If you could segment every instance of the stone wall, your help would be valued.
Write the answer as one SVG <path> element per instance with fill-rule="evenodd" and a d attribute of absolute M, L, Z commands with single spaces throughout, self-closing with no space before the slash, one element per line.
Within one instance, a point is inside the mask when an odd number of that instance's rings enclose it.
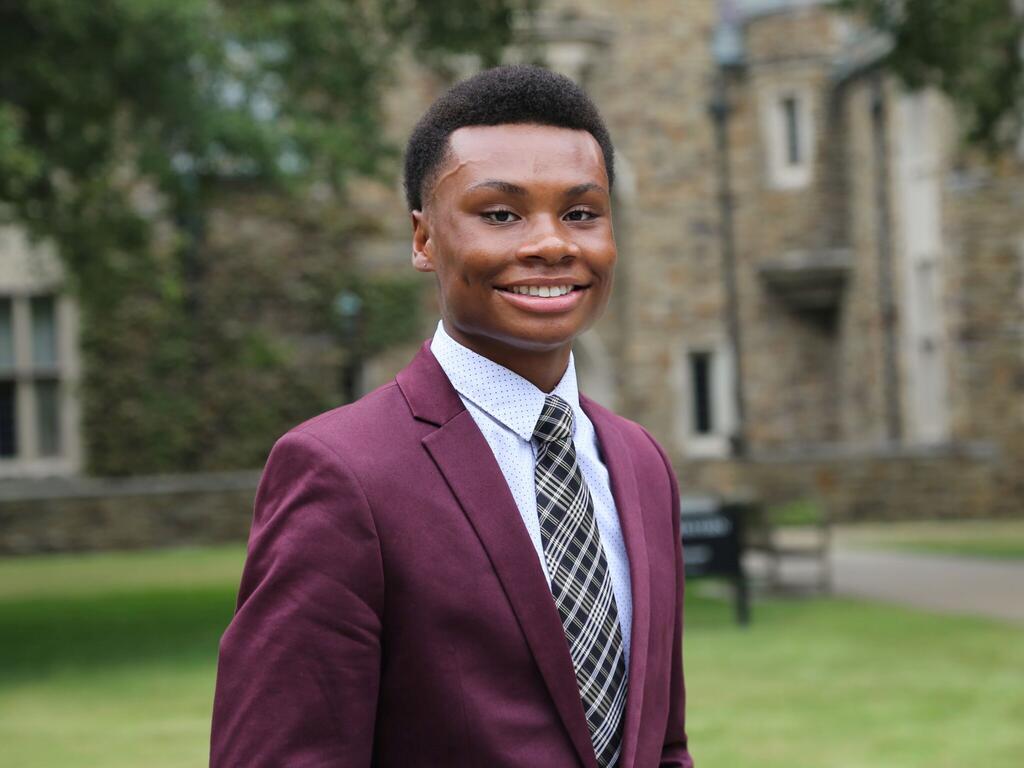
<path fill-rule="evenodd" d="M 681 442 L 681 416 L 688 403 L 685 397 L 685 350 L 691 346 L 713 346 L 725 338 L 721 322 L 723 302 L 713 128 L 707 112 L 714 68 L 710 49 L 716 4 L 707 0 L 687 3 L 684 14 L 676 3 L 663 1 L 628 4 L 603 2 L 600 7 L 613 17 L 615 34 L 608 51 L 592 75 L 589 87 L 607 120 L 619 154 L 629 166 L 635 187 L 624 212 L 629 225 L 620 243 L 619 296 L 623 334 L 620 360 L 623 372 L 622 410 L 651 427 L 666 446 L 677 447 Z"/>
<path fill-rule="evenodd" d="M 821 450 L 800 455 L 761 457 L 742 464 L 734 461 L 709 461 L 687 462 L 677 467 L 683 492 L 712 491 L 726 495 L 737 494 L 755 497 L 770 505 L 803 500 L 817 501 L 833 522 L 1020 517 L 1023 513 L 1020 493 L 1007 493 L 1000 476 L 1006 467 L 991 444 L 974 444 L 942 449 L 846 450 Z"/>
<path fill-rule="evenodd" d="M 885 321 L 881 308 L 880 295 L 884 278 L 879 254 L 880 214 L 876 177 L 879 172 L 879 152 L 873 136 L 873 83 L 864 78 L 846 85 L 841 96 L 841 119 L 846 127 L 845 163 L 848 169 L 846 212 L 848 219 L 849 245 L 852 257 L 850 278 L 845 290 L 839 328 L 837 406 L 839 415 L 841 439 L 857 443 L 882 443 L 887 439 L 884 347 Z"/>
<path fill-rule="evenodd" d="M 259 472 L 190 474 L 110 479 L 86 478 L 10 481 L 0 485 L 0 555 L 143 548 L 246 541 L 251 523 L 254 496 Z"/>
<path fill-rule="evenodd" d="M 959 403 L 961 410 L 956 420 L 965 437 L 974 438 L 984 435 L 997 435 L 1010 439 L 1021 436 L 1024 425 L 1024 246 L 1024 161 L 978 164 L 951 179 L 947 193 L 954 216 L 957 292 L 955 345 L 963 363 L 956 372 L 962 389 L 974 395 L 967 401 Z"/>
<path fill-rule="evenodd" d="M 803 455 L 764 456 L 742 463 L 726 460 L 690 460 L 677 466 L 683 494 L 716 493 L 758 498 L 769 504 L 811 499 L 820 503 L 834 522 L 1020 516 L 1019 495 L 1008 494 L 1004 485 L 1008 468 L 991 445 L 976 442 L 953 449 L 899 449 L 886 452 L 834 448 Z M 248 535 L 259 472 L 241 472 L 111 479 L 85 478 L 40 481 L 11 481 L 0 486 L 0 556 L 53 552 L 74 552 L 244 542 Z"/>
<path fill-rule="evenodd" d="M 691 449 L 684 422 L 689 403 L 685 351 L 727 343 L 714 126 L 708 112 L 717 72 L 711 50 L 717 8 L 714 0 L 634 2 L 548 0 L 535 39 L 552 64 L 581 79 L 606 118 L 619 156 L 614 203 L 619 256 L 613 304 L 578 353 L 583 388 L 649 428 L 670 452 L 686 492 L 756 493 L 770 503 L 816 497 L 841 520 L 1024 515 L 1024 166 L 1020 157 L 988 159 L 952 151 L 943 172 L 944 308 L 948 315 L 951 441 L 932 448 L 893 445 L 886 436 L 885 325 L 900 318 L 882 313 L 877 150 L 873 131 L 875 84 L 870 69 L 836 81 L 835 56 L 850 30 L 829 8 L 804 8 L 747 19 L 743 31 L 748 62 L 730 81 L 730 137 L 748 432 L 753 459 L 702 459 Z M 344 221 L 365 227 L 323 227 L 334 215 L 289 224 L 279 220 L 262 195 L 244 192 L 222 202 L 209 221 L 213 261 L 207 299 L 244 306 L 255 284 L 281 284 L 280 303 L 243 314 L 238 333 L 262 324 L 281 334 L 303 377 L 333 389 L 340 353 L 331 337 L 309 334 L 309 286 L 325 286 L 343 265 L 368 273 L 411 274 L 409 219 L 400 186 L 400 157 L 395 156 L 390 180 L 356 180 Z M 256 473 L 118 479 L 88 479 L 0 484 L 0 554 L 243 541 L 250 525 Z M 776 189 L 768 181 L 763 113 L 763 95 L 783 86 L 799 86 L 811 94 L 815 150 L 811 182 L 801 189 Z M 850 270 L 838 307 L 816 316 L 796 312 L 766 286 L 760 270 L 789 253 L 848 249 Z M 388 136 L 401 149 L 415 120 L 444 87 L 475 68 L 473 61 L 452 61 L 448 72 L 435 72 L 401 51 L 405 59 L 388 104 Z M 222 383 L 218 418 L 274 420 L 262 433 L 276 435 L 300 416 L 265 408 L 261 393 L 247 380 Z M 416 351 L 418 340 L 369 360 L 362 388 L 368 390 L 391 378 Z M 437 318 L 432 277 L 423 275 L 424 338 Z M 227 466 L 240 455 L 237 440 L 209 453 L 211 468 Z M 891 79 L 882 79 L 882 93 L 890 119 L 899 90 Z M 261 461 L 270 443 L 256 434 L 243 453 Z M 254 408 L 239 410 L 237 394 L 244 387 Z M 955 146 L 955 124 L 936 125 Z M 315 398 L 287 398 L 313 410 Z M 889 120 L 888 149 L 898 151 Z M 900 273 L 894 264 L 892 279 L 898 297 Z M 902 391 L 902 407 L 915 392 Z"/>
<path fill-rule="evenodd" d="M 620 257 L 613 305 L 594 332 L 617 391 L 618 410 L 648 426 L 672 456 L 686 484 L 696 491 L 758 490 L 770 499 L 828 491 L 837 515 L 850 518 L 1024 513 L 1022 467 L 1021 276 L 1021 171 L 1019 165 L 960 178 L 951 159 L 943 205 L 951 265 L 945 301 L 951 320 L 952 441 L 934 449 L 894 446 L 888 436 L 885 348 L 887 323 L 898 340 L 900 314 L 883 312 L 880 294 L 885 284 L 880 241 L 879 150 L 874 132 L 876 84 L 871 66 L 837 76 L 837 57 L 857 30 L 831 8 L 805 7 L 747 18 L 743 26 L 746 65 L 730 81 L 730 136 L 748 434 L 754 456 L 786 455 L 785 462 L 706 460 L 694 451 L 684 423 L 689 401 L 685 351 L 727 344 L 714 127 L 708 111 L 716 70 L 710 48 L 717 10 L 710 0 L 688 3 L 685 12 L 666 0 L 625 3 L 550 0 L 542 5 L 541 49 L 553 65 L 576 60 L 566 72 L 582 81 L 606 117 L 620 159 L 615 204 Z M 768 177 L 763 110 L 765 94 L 793 85 L 811 93 L 815 152 L 811 182 L 803 188 L 775 189 Z M 849 255 L 848 277 L 837 307 L 817 314 L 795 311 L 766 286 L 760 269 L 790 254 L 844 249 Z M 407 219 L 396 182 L 361 198 L 389 222 L 387 243 L 364 248 L 366 268 L 410 269 Z M 416 117 L 448 81 L 410 63 L 393 100 L 393 137 L 400 145 Z M 886 112 L 886 152 L 899 152 L 894 130 L 899 87 L 890 77 L 879 81 Z M 901 295 L 900 210 L 891 208 L 890 279 L 897 302 Z M 402 353 L 376 363 L 372 384 L 387 379 L 408 356 Z M 561 54 L 558 44 L 590 39 L 589 59 Z M 893 205 L 896 157 L 890 156 L 884 187 Z M 955 127 L 947 120 L 934 128 L 955 144 Z M 896 391 L 903 411 L 915 392 Z M 900 386 L 902 360 L 897 359 L 896 386 Z"/>
<path fill-rule="evenodd" d="M 581 80 L 603 113 L 616 146 L 618 178 L 614 196 L 616 234 L 619 251 L 615 291 L 606 316 L 596 325 L 582 358 L 581 382 L 595 381 L 590 390 L 612 393 L 603 399 L 653 426 L 667 446 L 679 443 L 679 412 L 683 408 L 681 358 L 688 343 L 704 345 L 724 339 L 721 321 L 722 296 L 712 128 L 707 111 L 713 64 L 710 48 L 716 15 L 715 0 L 693 0 L 681 14 L 676 3 L 662 0 L 625 4 L 604 0 L 587 3 L 553 0 L 544 4 L 535 30 L 525 33 L 523 49 L 509 52 L 509 60 L 525 59 L 532 44 L 552 65 Z M 394 183 L 363 181 L 355 197 L 362 213 L 375 212 L 382 228 L 355 246 L 365 269 L 411 271 L 408 215 L 401 197 L 397 162 Z M 454 62 L 449 77 L 427 71 L 411 59 L 401 69 L 394 94 L 388 97 L 391 139 L 400 147 L 417 117 L 453 78 L 472 73 L 474 62 Z M 372 362 L 367 388 L 392 376 L 405 354 Z M 574 60 L 558 46 L 564 42 L 575 45 L 583 39 L 589 47 L 581 66 L 560 66 Z M 430 276 L 424 276 L 425 293 L 432 293 Z"/>
<path fill-rule="evenodd" d="M 954 428 L 961 439 L 988 439 L 1000 446 L 1002 458 L 997 468 L 997 481 L 1001 494 L 1017 498 L 1024 513 L 1024 159 L 1004 159 L 1001 163 L 974 163 L 971 172 L 952 178 L 947 194 L 953 221 L 956 293 L 953 335 Z"/>
<path fill-rule="evenodd" d="M 832 241 L 844 210 L 835 198 L 829 160 L 836 143 L 829 91 L 827 62 L 838 46 L 830 15 L 813 8 L 790 14 L 773 14 L 750 21 L 745 28 L 747 62 L 740 76 L 734 79 L 730 92 L 732 106 L 730 141 L 733 149 L 732 184 L 734 190 L 740 312 L 743 341 L 747 442 L 762 447 L 799 442 L 834 440 L 839 437 L 834 393 L 837 386 L 835 308 L 813 313 L 796 311 L 765 286 L 759 270 L 797 254 L 809 254 L 847 245 Z M 791 89 L 809 100 L 812 159 L 808 183 L 789 187 L 774 182 L 768 159 L 772 151 L 769 125 L 778 95 Z"/>
<path fill-rule="evenodd" d="M 910 420 L 918 391 L 909 384 L 907 278 L 904 228 L 909 226 L 899 200 L 899 175 L 909 135 L 899 133 L 901 87 L 869 65 L 837 77 L 836 53 L 849 31 L 833 11 L 817 7 L 752 18 L 744 27 L 746 63 L 732 81 L 733 106 L 731 132 L 748 441 L 753 449 L 751 461 L 702 461 L 679 449 L 673 454 L 682 479 L 695 490 L 754 493 L 772 502 L 807 496 L 821 498 L 838 519 L 1024 515 L 1024 218 L 1024 165 L 1018 156 L 987 160 L 960 148 L 954 113 L 937 93 L 929 96 L 928 140 L 939 148 L 930 172 L 941 184 L 941 245 L 934 255 L 942 271 L 938 311 L 943 328 L 935 342 L 945 346 L 952 429 L 948 437 L 931 446 L 919 445 Z M 774 189 L 766 169 L 764 95 L 784 86 L 814 94 L 815 161 L 809 185 Z M 812 315 L 792 310 L 759 279 L 758 268 L 791 252 L 841 248 L 849 254 L 849 274 L 831 321 L 815 323 Z M 886 344 L 891 339 L 896 351 L 893 373 L 887 371 Z M 896 398 L 895 435 L 890 434 L 889 396 Z M 887 284 L 895 302 L 888 310 L 882 300 Z"/>

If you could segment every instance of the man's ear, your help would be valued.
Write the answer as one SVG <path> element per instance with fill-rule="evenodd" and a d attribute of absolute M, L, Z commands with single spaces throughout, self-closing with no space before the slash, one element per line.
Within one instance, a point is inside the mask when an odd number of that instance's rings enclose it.
<path fill-rule="evenodd" d="M 415 210 L 410 213 L 413 228 L 412 251 L 412 266 L 420 272 L 431 272 L 435 271 L 432 254 L 433 246 L 430 236 L 429 222 L 423 211 Z"/>

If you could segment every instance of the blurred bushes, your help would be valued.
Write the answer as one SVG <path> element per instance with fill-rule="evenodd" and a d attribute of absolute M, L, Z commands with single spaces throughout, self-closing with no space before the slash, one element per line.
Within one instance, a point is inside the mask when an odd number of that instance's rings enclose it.
<path fill-rule="evenodd" d="M 167 471 L 214 470 L 261 467 L 275 438 L 299 422 L 344 401 L 342 378 L 345 365 L 411 339 L 418 330 L 421 283 L 415 276 L 367 276 L 353 272 L 338 221 L 344 214 L 334 205 L 308 208 L 298 220 L 289 201 L 267 192 L 235 190 L 219 196 L 208 210 L 208 226 L 198 258 L 204 266 L 194 303 L 181 294 L 159 288 L 176 282 L 142 279 L 128 298 L 94 313 L 84 325 L 86 354 L 104 363 L 86 367 L 85 424 L 91 471 L 104 475 Z M 334 306 L 343 291 L 359 296 L 362 308 L 355 328 L 344 328 Z"/>
<path fill-rule="evenodd" d="M 114 474 L 258 466 L 281 430 L 337 401 L 337 367 L 344 356 L 330 309 L 336 293 L 349 283 L 350 232 L 367 225 L 346 216 L 346 183 L 354 176 L 382 173 L 381 160 L 396 153 L 383 137 L 381 104 L 397 49 L 413 48 L 422 62 L 438 64 L 450 53 L 477 53 L 484 63 L 495 62 L 511 33 L 513 13 L 530 0 L 451 0 L 447 3 L 338 0 L 94 0 L 24 0 L 0 5 L 0 224 L 12 224 L 55 244 L 81 309 L 85 456 L 91 473 Z M 397 341 L 409 327 L 411 303 L 400 284 L 365 282 L 365 326 L 354 343 L 372 349 Z"/>

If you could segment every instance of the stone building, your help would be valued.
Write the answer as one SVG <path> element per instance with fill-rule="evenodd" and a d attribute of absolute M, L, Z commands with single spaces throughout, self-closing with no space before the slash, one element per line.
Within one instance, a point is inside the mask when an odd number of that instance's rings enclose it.
<path fill-rule="evenodd" d="M 773 501 L 816 498 L 837 518 L 979 516 L 1024 513 L 1024 153 L 983 159 L 962 146 L 955 113 L 942 94 L 907 91 L 880 67 L 888 42 L 823 2 L 812 0 L 646 0 L 635 2 L 548 0 L 524 27 L 509 60 L 541 59 L 584 84 L 606 116 L 617 149 L 616 228 L 620 254 L 615 297 L 604 320 L 576 346 L 584 391 L 648 426 L 671 453 L 686 490 L 752 493 Z M 0 385 L 0 473 L 77 472 L 80 466 L 72 384 L 76 376 L 73 306 L 46 303 L 53 277 L 41 277 L 29 292 L 14 269 L 0 272 L 0 357 L 18 361 Z M 410 273 L 408 216 L 401 197 L 397 161 L 391 183 L 361 181 L 352 197 L 355 216 L 378 219 L 381 226 L 353 249 L 365 273 Z M 453 59 L 446 74 L 424 69 L 409 57 L 388 102 L 392 137 L 399 146 L 420 113 L 450 81 L 475 69 L 473 60 Z M 57 329 L 66 353 L 57 369 L 62 412 L 54 416 L 53 384 L 37 384 L 31 348 Z M 363 367 L 364 390 L 389 379 L 416 349 L 409 345 L 378 356 Z M 46 459 L 55 418 L 61 425 L 61 461 Z M 4 239 L 1 262 L 18 249 Z M 424 276 L 424 303 L 431 303 L 431 282 Z"/>
<path fill-rule="evenodd" d="M 538 57 L 584 84 L 603 110 L 616 144 L 619 176 L 614 198 L 620 254 L 615 301 L 604 321 L 576 347 L 585 390 L 650 427 L 674 457 L 684 485 L 692 490 L 755 493 L 771 501 L 816 498 L 838 519 L 1024 513 L 1024 154 L 987 160 L 963 147 L 955 111 L 939 92 L 908 92 L 880 66 L 889 42 L 823 1 L 755 0 L 621 3 L 552 1 L 545 4 L 509 60 Z M 397 188 L 363 196 L 402 225 L 362 249 L 369 269 L 408 269 L 408 234 Z M 442 77 L 412 68 L 393 98 L 394 138 L 401 142 L 415 118 L 446 83 Z M 368 384 L 388 378 L 410 351 L 405 349 L 368 371 Z M 472 71 L 472 62 L 457 62 L 452 77 Z"/>
<path fill-rule="evenodd" d="M 729 346 L 742 374 L 743 421 L 740 432 L 748 450 L 741 480 L 769 496 L 820 495 L 835 514 L 845 517 L 981 515 L 1024 511 L 1024 306 L 1024 156 L 989 161 L 973 155 L 962 144 L 955 113 L 943 96 L 932 91 L 908 92 L 879 68 L 888 42 L 819 2 L 732 4 L 718 33 L 719 78 L 729 112 L 721 116 L 731 153 L 728 176 L 733 198 L 728 212 L 734 237 L 737 329 Z M 693 478 L 721 482 L 724 467 L 705 462 L 694 467 Z"/>

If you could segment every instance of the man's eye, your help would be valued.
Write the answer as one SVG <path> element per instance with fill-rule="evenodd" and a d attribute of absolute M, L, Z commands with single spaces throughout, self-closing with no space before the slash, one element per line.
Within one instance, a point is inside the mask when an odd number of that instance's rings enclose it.
<path fill-rule="evenodd" d="M 509 223 L 516 220 L 518 217 L 511 210 L 501 209 L 500 210 L 488 211 L 482 214 L 485 219 L 493 223 Z"/>
<path fill-rule="evenodd" d="M 596 218 L 596 214 L 586 209 L 575 209 L 568 212 L 565 216 L 566 220 L 579 222 L 584 221 L 588 221 Z"/>

